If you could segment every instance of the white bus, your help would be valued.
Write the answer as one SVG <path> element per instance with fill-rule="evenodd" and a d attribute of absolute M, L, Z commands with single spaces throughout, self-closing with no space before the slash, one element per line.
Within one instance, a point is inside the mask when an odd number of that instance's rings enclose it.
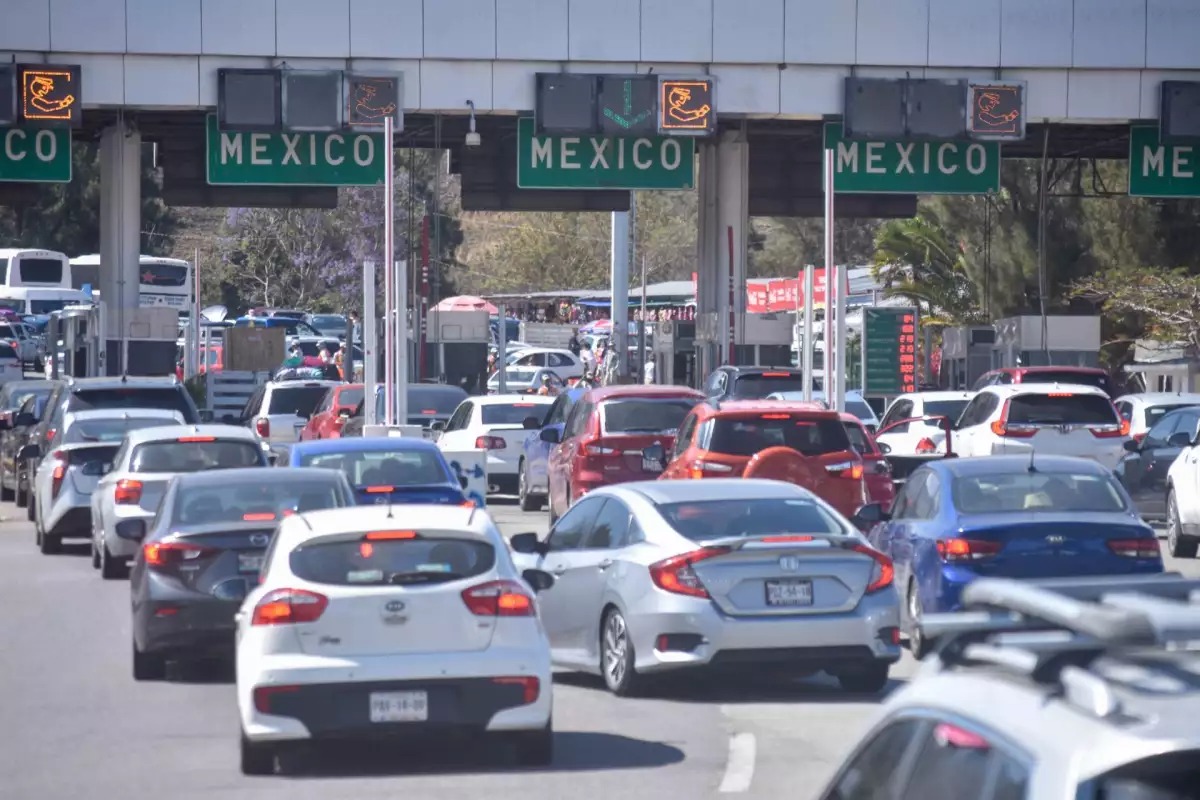
<path fill-rule="evenodd" d="M 71 263 L 65 254 L 53 251 L 25 248 L 0 249 L 0 288 L 28 288 L 73 289 Z"/>
<path fill-rule="evenodd" d="M 183 260 L 142 255 L 139 259 L 139 306 L 144 307 L 166 306 L 184 314 L 189 310 L 193 280 L 192 265 Z M 100 289 L 100 254 L 78 256 L 70 261 L 76 289 L 88 283 L 95 289 Z"/>
<path fill-rule="evenodd" d="M 46 315 L 72 305 L 87 305 L 93 303 L 93 297 L 77 289 L 61 288 L 6 287 L 0 284 L 0 308 L 8 309 L 23 315 Z"/>

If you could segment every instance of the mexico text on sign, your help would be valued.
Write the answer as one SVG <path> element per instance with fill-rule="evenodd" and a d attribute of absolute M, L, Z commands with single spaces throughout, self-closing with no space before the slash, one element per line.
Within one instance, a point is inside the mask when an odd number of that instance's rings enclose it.
<path fill-rule="evenodd" d="M 517 155 L 517 185 L 523 189 L 692 189 L 695 172 L 693 140 L 659 136 L 629 137 L 594 136 L 534 136 L 534 119 L 522 118 L 518 124 Z"/>
<path fill-rule="evenodd" d="M 1165 145 L 1160 141 L 1158 125 L 1134 125 L 1130 131 L 1129 178 L 1128 193 L 1132 196 L 1155 197 L 1200 197 L 1200 147 L 1179 144 Z"/>
<path fill-rule="evenodd" d="M 207 182 L 211 185 L 327 186 L 375 185 L 383 183 L 386 151 L 383 134 L 358 132 L 336 133 L 233 132 L 219 130 L 216 115 L 208 115 L 206 144 Z"/>
<path fill-rule="evenodd" d="M 0 128 L 0 182 L 70 182 L 72 176 L 71 131 L 65 128 L 45 129 Z"/>
<path fill-rule="evenodd" d="M 841 193 L 918 194 L 978 194 L 998 191 L 1000 185 L 1001 163 L 1000 144 L 993 142 L 876 141 L 851 141 L 842 138 L 841 123 L 830 123 L 825 126 L 825 146 L 834 150 L 835 168 L 835 191 Z"/>

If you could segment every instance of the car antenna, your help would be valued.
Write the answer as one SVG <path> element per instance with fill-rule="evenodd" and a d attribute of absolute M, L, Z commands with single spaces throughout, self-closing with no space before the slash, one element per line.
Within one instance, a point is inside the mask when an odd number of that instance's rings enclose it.
<path fill-rule="evenodd" d="M 1032 447 L 1030 453 L 1030 460 L 1027 469 L 1028 473 L 1037 473 L 1038 471 L 1034 463 L 1035 451 Z"/>
<path fill-rule="evenodd" d="M 386 518 L 389 519 L 393 519 L 393 506 L 391 500 L 391 495 L 389 495 L 389 499 Z"/>

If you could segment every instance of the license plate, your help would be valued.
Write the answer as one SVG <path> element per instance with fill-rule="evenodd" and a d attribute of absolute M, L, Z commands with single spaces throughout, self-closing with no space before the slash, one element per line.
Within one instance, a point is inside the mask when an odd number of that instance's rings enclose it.
<path fill-rule="evenodd" d="M 261 571 L 264 559 L 264 554 L 258 553 L 249 554 L 245 553 L 238 553 L 238 562 L 239 572 L 248 573 L 256 573 Z"/>
<path fill-rule="evenodd" d="M 811 606 L 813 602 L 812 582 L 807 580 L 780 580 L 776 581 L 767 581 L 765 585 L 766 593 L 766 602 L 768 606 Z"/>
<path fill-rule="evenodd" d="M 663 472 L 663 466 L 658 460 L 642 457 L 642 470 L 646 472 Z"/>
<path fill-rule="evenodd" d="M 428 717 L 428 706 L 427 693 L 423 691 L 408 691 L 406 692 L 376 692 L 370 694 L 369 705 L 370 721 L 374 723 L 426 721 Z"/>

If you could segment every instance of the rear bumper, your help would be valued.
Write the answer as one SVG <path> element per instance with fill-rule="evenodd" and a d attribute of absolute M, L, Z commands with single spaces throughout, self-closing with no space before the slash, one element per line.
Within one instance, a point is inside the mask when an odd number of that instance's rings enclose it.
<path fill-rule="evenodd" d="M 983 576 L 963 567 L 948 565 L 943 565 L 938 576 L 939 589 L 935 598 L 922 597 L 922 612 L 927 613 L 952 612 L 962 610 L 961 599 L 963 590 L 967 585 Z M 1032 580 L 1056 578 L 1157 574 L 1165 571 L 1161 560 L 1141 559 L 1119 559 L 1114 555 L 1112 563 L 1102 570 L 1087 571 L 1065 567 L 1060 570 L 1046 569 L 1045 574 L 1033 575 L 1005 575 L 998 573 L 985 577 L 1007 577 Z"/>
<path fill-rule="evenodd" d="M 54 536 L 85 538 L 91 536 L 92 521 L 90 503 L 90 499 L 73 496 L 64 496 L 60 495 L 54 502 L 44 523 L 46 529 Z"/>
<path fill-rule="evenodd" d="M 223 600 L 196 593 L 180 593 L 172 598 L 146 601 L 134 608 L 134 639 L 142 651 L 166 654 L 185 654 L 197 656 L 231 656 L 234 650 L 236 627 L 234 618 L 241 602 Z"/>

